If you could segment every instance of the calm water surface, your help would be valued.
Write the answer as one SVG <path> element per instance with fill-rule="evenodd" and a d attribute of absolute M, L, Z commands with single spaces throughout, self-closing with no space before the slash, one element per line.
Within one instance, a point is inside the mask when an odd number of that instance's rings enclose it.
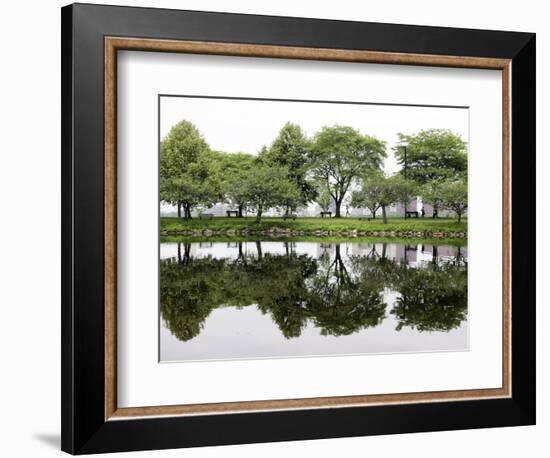
<path fill-rule="evenodd" d="M 468 349 L 467 296 L 467 247 L 421 244 L 375 243 L 347 240 L 339 243 L 264 241 L 162 243 L 160 249 L 160 360 L 165 362 L 199 360 L 297 357 L 306 356 L 441 351 L 463 351 Z"/>

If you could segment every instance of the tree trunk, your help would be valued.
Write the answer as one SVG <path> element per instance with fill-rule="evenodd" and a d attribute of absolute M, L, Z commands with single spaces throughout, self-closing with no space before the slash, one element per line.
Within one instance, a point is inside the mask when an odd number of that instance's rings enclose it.
<path fill-rule="evenodd" d="M 256 221 L 258 224 L 262 221 L 261 220 L 262 210 L 260 208 L 257 210 Z"/>
<path fill-rule="evenodd" d="M 386 224 L 387 222 L 386 206 L 382 206 L 383 223 Z"/>
<path fill-rule="evenodd" d="M 178 263 L 180 263 L 182 262 L 181 251 L 181 244 L 179 243 L 177 243 L 177 255 Z"/>
<path fill-rule="evenodd" d="M 178 218 L 181 218 L 181 207 L 182 203 L 179 201 L 178 200 L 177 207 L 177 214 Z"/>
<path fill-rule="evenodd" d="M 458 223 L 461 223 L 461 218 L 462 214 L 461 212 L 457 212 L 458 219 Z"/>
<path fill-rule="evenodd" d="M 185 218 L 191 219 L 191 208 L 190 204 L 185 204 L 184 209 Z"/>
<path fill-rule="evenodd" d="M 191 258 L 190 254 L 191 248 L 191 244 L 189 243 L 184 243 L 184 261 L 187 265 L 190 262 Z"/>
<path fill-rule="evenodd" d="M 261 243 L 260 241 L 256 241 L 256 245 L 257 251 L 258 259 L 262 259 L 263 255 L 262 252 Z"/>
<path fill-rule="evenodd" d="M 334 271 L 337 281 L 339 285 L 346 283 L 348 279 L 349 281 L 349 276 L 345 265 L 342 259 L 341 254 L 340 245 L 338 242 L 335 246 L 335 258 L 333 264 L 335 267 Z"/>
<path fill-rule="evenodd" d="M 243 206 L 241 203 L 238 207 L 238 217 L 241 218 L 243 217 Z"/>
<path fill-rule="evenodd" d="M 342 199 L 338 199 L 340 200 L 335 200 L 335 218 L 340 218 L 341 216 L 341 207 Z"/>
<path fill-rule="evenodd" d="M 242 259 L 243 257 L 243 249 L 242 247 L 243 245 L 241 241 L 239 241 L 238 244 L 238 259 Z"/>

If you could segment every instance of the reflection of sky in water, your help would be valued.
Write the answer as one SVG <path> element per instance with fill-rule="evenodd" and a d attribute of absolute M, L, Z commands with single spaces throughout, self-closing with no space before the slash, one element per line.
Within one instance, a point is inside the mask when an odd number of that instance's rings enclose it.
<path fill-rule="evenodd" d="M 386 310 L 381 321 L 378 325 L 357 331 L 349 335 L 321 335 L 320 329 L 309 319 L 298 337 L 286 339 L 268 312 L 264 314 L 254 305 L 239 308 L 232 306 L 214 308 L 204 320 L 202 329 L 198 335 L 186 341 L 180 340 L 172 334 L 161 317 L 160 336 L 160 360 L 165 361 L 293 357 L 325 355 L 419 352 L 463 351 L 468 350 L 468 324 L 466 319 L 455 328 L 447 331 L 420 331 L 406 326 L 397 331 L 398 320 L 395 314 L 389 312 L 400 293 L 386 286 L 382 291 L 383 300 L 386 304 Z M 407 265 L 415 269 L 422 269 L 436 259 L 438 263 L 453 262 L 459 255 L 462 263 L 467 260 L 467 247 L 444 246 L 418 245 L 381 244 L 345 242 L 339 246 L 340 258 L 352 276 L 356 276 L 351 265 L 353 257 L 381 257 Z M 332 243 L 261 241 L 261 253 L 282 256 L 289 254 L 304 255 L 319 261 L 321 271 L 323 258 L 325 270 L 336 256 L 336 244 Z M 232 262 L 239 257 L 239 244 L 235 242 L 202 242 L 189 244 L 187 255 L 192 259 L 226 259 Z M 178 258 L 178 243 L 162 243 L 160 249 L 161 260 L 170 260 L 175 262 Z M 259 255 L 257 242 L 241 242 L 240 255 L 254 259 Z M 184 247 L 181 243 L 179 257 L 184 256 Z"/>
<path fill-rule="evenodd" d="M 413 244 L 409 245 L 393 244 L 386 244 L 386 257 L 401 261 L 406 259 L 412 264 L 431 261 L 433 257 L 433 244 Z M 239 255 L 239 249 L 238 242 L 205 242 L 191 243 L 190 255 L 195 258 L 202 258 L 210 256 L 219 259 L 237 259 Z M 289 249 L 298 255 L 305 254 L 314 257 L 318 257 L 325 253 L 334 253 L 336 244 L 334 243 L 300 242 L 288 242 Z M 352 255 L 368 255 L 373 252 L 379 255 L 383 254 L 383 243 L 370 243 L 343 242 L 339 244 L 343 258 Z M 261 241 L 261 247 L 263 254 L 269 253 L 283 255 L 287 253 L 285 243 L 278 241 Z M 178 251 L 178 243 L 160 243 L 160 259 L 176 258 Z M 442 245 L 437 247 L 437 255 L 439 260 L 449 259 L 457 255 L 459 249 L 455 246 Z M 257 256 L 257 245 L 255 241 L 242 242 L 241 248 L 244 255 Z M 461 246 L 459 254 L 467 260 L 467 246 Z"/>

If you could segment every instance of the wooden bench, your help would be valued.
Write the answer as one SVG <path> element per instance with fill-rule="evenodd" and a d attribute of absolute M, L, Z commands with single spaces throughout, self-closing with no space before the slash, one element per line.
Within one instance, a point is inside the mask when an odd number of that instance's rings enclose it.
<path fill-rule="evenodd" d="M 199 213 L 199 219 L 211 219 L 215 216 L 211 213 Z"/>
<path fill-rule="evenodd" d="M 414 216 L 416 218 L 418 218 L 419 214 L 419 212 L 417 211 L 406 211 L 405 213 L 405 217 L 408 218 L 410 218 Z"/>
<path fill-rule="evenodd" d="M 238 218 L 238 212 L 239 214 L 238 210 L 228 210 L 226 211 L 227 217 L 231 217 L 231 214 L 234 214 L 236 218 L 237 216 Z"/>
<path fill-rule="evenodd" d="M 322 211 L 321 213 L 320 211 L 320 215 L 323 219 L 326 216 L 331 217 L 332 213 L 331 211 Z"/>
<path fill-rule="evenodd" d="M 283 220 L 290 219 L 295 220 L 297 215 L 295 214 L 286 214 L 283 216 Z"/>

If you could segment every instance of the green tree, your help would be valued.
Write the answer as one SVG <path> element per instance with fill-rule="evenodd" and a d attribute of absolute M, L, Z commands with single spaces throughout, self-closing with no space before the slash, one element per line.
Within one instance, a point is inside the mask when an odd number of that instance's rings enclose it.
<path fill-rule="evenodd" d="M 317 194 L 315 198 L 315 202 L 321 207 L 322 211 L 327 212 L 329 209 L 333 199 L 326 186 L 322 183 L 317 183 Z"/>
<path fill-rule="evenodd" d="M 421 131 L 414 135 L 398 134 L 400 141 L 407 144 L 406 148 L 398 145 L 393 148 L 398 162 L 403 168 L 400 173 L 407 178 L 412 180 L 421 185 L 431 181 L 442 181 L 450 178 L 465 177 L 467 170 L 467 149 L 466 142 L 458 135 L 446 129 L 429 129 Z"/>
<path fill-rule="evenodd" d="M 370 210 L 373 219 L 375 219 L 377 210 L 380 208 L 380 195 L 381 191 L 380 189 L 383 177 L 377 174 L 370 176 L 363 179 L 361 188 L 352 192 L 352 206 L 356 208 L 366 208 Z"/>
<path fill-rule="evenodd" d="M 399 176 L 386 177 L 380 173 L 375 173 L 366 176 L 363 180 L 361 188 L 352 194 L 352 205 L 355 207 L 365 207 L 370 210 L 374 219 L 377 209 L 382 208 L 383 222 L 387 224 L 387 208 L 400 200 L 403 196 L 404 182 Z"/>
<path fill-rule="evenodd" d="M 246 179 L 248 174 L 252 173 L 256 159 L 253 155 L 245 153 L 228 153 L 218 152 L 217 156 L 222 173 L 223 193 L 228 202 L 232 205 L 236 206 L 238 210 L 238 217 L 242 217 L 246 204 Z"/>
<path fill-rule="evenodd" d="M 253 208 L 256 212 L 256 219 L 258 223 L 261 222 L 261 217 L 264 212 L 270 208 L 275 207 L 286 206 L 290 202 L 295 202 L 299 200 L 300 193 L 296 185 L 288 180 L 288 173 L 286 168 L 262 165 L 258 165 L 247 176 L 244 185 L 246 200 L 249 206 Z"/>
<path fill-rule="evenodd" d="M 391 178 L 391 182 L 393 185 L 395 197 L 396 202 L 401 203 L 404 208 L 404 219 L 406 216 L 407 206 L 411 200 L 417 196 L 418 192 L 418 187 L 414 181 L 406 179 L 400 175 L 395 175 Z"/>
<path fill-rule="evenodd" d="M 426 183 L 420 187 L 420 194 L 422 198 L 423 202 L 432 205 L 433 209 L 433 214 L 432 218 L 436 218 L 439 209 L 443 208 L 444 204 L 440 190 L 441 182 L 432 181 Z"/>
<path fill-rule="evenodd" d="M 183 206 L 185 218 L 190 218 L 192 208 L 198 205 L 211 206 L 221 198 L 221 183 L 218 163 L 214 160 L 208 145 L 195 126 L 190 122 L 183 120 L 174 126 L 162 141 L 160 147 L 160 196 L 161 200 L 177 206 L 178 210 L 178 217 L 181 217 L 181 209 Z"/>
<path fill-rule="evenodd" d="M 299 125 L 287 122 L 281 129 L 277 137 L 269 148 L 262 148 L 259 155 L 259 160 L 266 165 L 284 167 L 288 174 L 288 180 L 294 184 L 299 191 L 299 197 L 296 202 L 290 202 L 286 208 L 287 214 L 294 210 L 300 205 L 307 205 L 315 196 L 316 190 L 312 182 L 307 179 L 307 174 L 311 160 L 310 153 L 311 147 L 311 143 L 306 137 Z"/>
<path fill-rule="evenodd" d="M 358 130 L 347 126 L 323 127 L 315 136 L 312 150 L 313 162 L 312 172 L 316 179 L 323 181 L 335 204 L 335 217 L 341 217 L 341 205 L 353 181 L 369 171 L 380 170 L 383 159 L 386 155 L 384 142 L 373 137 L 361 134 Z"/>
<path fill-rule="evenodd" d="M 462 216 L 468 207 L 468 191 L 466 182 L 461 180 L 456 180 L 454 181 L 445 181 L 440 185 L 438 190 L 442 204 L 446 208 L 455 212 L 458 218 L 460 224 Z"/>

